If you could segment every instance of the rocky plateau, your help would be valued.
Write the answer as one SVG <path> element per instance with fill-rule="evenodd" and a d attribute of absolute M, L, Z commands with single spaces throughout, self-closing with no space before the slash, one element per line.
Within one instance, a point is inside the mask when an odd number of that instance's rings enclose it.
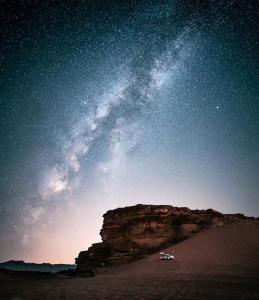
<path fill-rule="evenodd" d="M 168 205 L 144 205 L 140 204 L 138 205 L 110 210 L 103 215 L 103 225 L 100 234 L 103 242 L 93 244 L 87 251 L 82 251 L 76 259 L 77 269 L 78 272 L 88 271 L 89 269 L 122 264 L 137 260 L 155 252 L 189 238 L 202 231 L 231 222 L 243 219 L 254 219 L 240 214 L 223 214 L 212 209 L 202 210 L 194 210 L 184 207 L 175 207 Z"/>

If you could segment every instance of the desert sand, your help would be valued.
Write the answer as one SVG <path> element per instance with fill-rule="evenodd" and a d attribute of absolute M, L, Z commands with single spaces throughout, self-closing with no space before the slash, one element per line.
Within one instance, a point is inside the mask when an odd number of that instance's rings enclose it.
<path fill-rule="evenodd" d="M 259 299 L 259 221 L 245 220 L 220 226 L 198 234 L 191 238 L 164 250 L 165 252 L 174 250 L 176 260 L 168 261 L 161 261 L 158 253 L 149 256 L 133 263 L 109 269 L 105 269 L 94 277 L 88 278 L 71 278 L 60 275 L 56 278 L 26 276 L 0 273 L 0 299 L 24 300 L 29 299 Z"/>

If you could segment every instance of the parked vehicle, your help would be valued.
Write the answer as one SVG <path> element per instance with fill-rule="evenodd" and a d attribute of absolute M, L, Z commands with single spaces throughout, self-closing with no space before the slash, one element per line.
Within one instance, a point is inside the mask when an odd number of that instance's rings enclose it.
<path fill-rule="evenodd" d="M 174 255 L 173 255 L 169 253 L 160 252 L 160 260 L 171 260 L 175 259 Z"/>

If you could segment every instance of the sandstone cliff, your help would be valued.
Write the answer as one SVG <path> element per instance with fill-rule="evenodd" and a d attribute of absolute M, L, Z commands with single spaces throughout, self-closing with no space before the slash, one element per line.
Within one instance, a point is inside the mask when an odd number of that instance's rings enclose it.
<path fill-rule="evenodd" d="M 145 255 L 153 253 L 163 248 L 174 244 L 190 237 L 197 233 L 215 226 L 223 225 L 224 223 L 247 218 L 241 214 L 223 214 L 212 209 L 204 210 L 191 210 L 185 207 L 174 207 L 167 205 L 138 205 L 134 206 L 121 208 L 109 211 L 103 215 L 104 221 L 100 234 L 103 242 L 94 244 L 86 251 L 81 252 L 76 260 L 77 270 L 86 270 L 92 267 L 120 264 L 135 260 L 144 257 Z"/>

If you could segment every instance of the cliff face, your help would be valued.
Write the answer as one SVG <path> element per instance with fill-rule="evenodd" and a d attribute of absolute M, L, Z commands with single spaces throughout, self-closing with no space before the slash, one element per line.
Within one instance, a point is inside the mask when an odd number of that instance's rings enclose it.
<path fill-rule="evenodd" d="M 80 252 L 79 256 L 76 260 L 77 268 L 79 270 L 89 269 L 89 267 L 95 267 L 107 265 L 121 264 L 141 258 L 148 254 L 156 252 L 158 250 L 193 236 L 197 233 L 215 226 L 219 226 L 227 222 L 247 218 L 241 214 L 229 215 L 225 215 L 211 209 L 205 210 L 193 210 L 183 207 L 174 207 L 166 205 L 137 205 L 129 207 L 111 210 L 104 214 L 104 221 L 100 234 L 102 238 L 102 243 L 93 244 L 87 251 Z"/>

